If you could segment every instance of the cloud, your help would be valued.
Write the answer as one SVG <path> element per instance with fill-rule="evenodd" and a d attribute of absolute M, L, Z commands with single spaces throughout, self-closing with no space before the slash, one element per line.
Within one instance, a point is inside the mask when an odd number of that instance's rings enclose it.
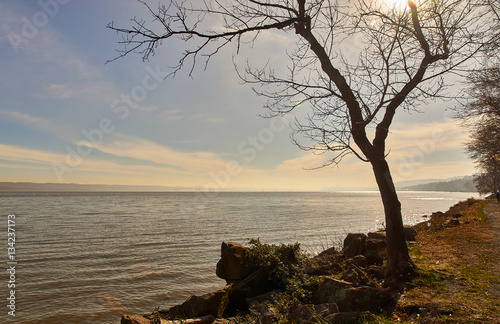
<path fill-rule="evenodd" d="M 60 137 L 64 137 L 67 136 L 67 130 L 63 126 L 56 123 L 48 119 L 21 112 L 15 111 L 4 110 L 0 109 L 0 119 L 5 119 L 5 120 L 18 122 L 28 126 L 34 129 L 38 129 L 45 132 L 54 134 Z"/>
<path fill-rule="evenodd" d="M 123 134 L 114 133 L 108 143 L 96 147 L 100 150 L 105 153 L 121 157 L 125 157 L 155 163 L 159 165 L 168 166 L 180 170 L 185 173 L 196 174 L 206 174 L 211 171 L 216 171 L 225 168 L 227 162 L 215 153 L 207 152 L 182 152 L 154 142 L 147 140 Z"/>
<path fill-rule="evenodd" d="M 55 160 L 60 159 L 61 155 L 40 150 L 32 149 L 28 149 L 17 146 L 10 145 L 0 144 L 0 159 L 5 160 L 16 162 L 31 163 L 40 163 L 45 164 L 50 163 Z"/>
<path fill-rule="evenodd" d="M 467 138 L 467 134 L 463 128 L 461 128 L 457 122 L 452 120 L 441 122 L 436 122 L 396 125 L 391 130 L 387 142 L 387 148 L 391 150 L 391 154 L 398 155 L 407 155 L 409 151 L 419 148 L 423 150 L 432 151 L 456 148 L 462 146 Z"/>

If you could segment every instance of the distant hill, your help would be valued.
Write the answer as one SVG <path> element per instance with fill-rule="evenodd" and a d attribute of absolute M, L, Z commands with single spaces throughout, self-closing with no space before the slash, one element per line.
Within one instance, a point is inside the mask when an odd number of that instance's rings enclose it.
<path fill-rule="evenodd" d="M 192 188 L 188 188 L 159 186 L 120 185 L 105 185 L 62 183 L 42 183 L 20 182 L 0 182 L 0 192 L 68 192 L 107 191 L 116 192 L 125 191 L 129 192 L 142 191 L 179 191 L 188 190 Z"/>
<path fill-rule="evenodd" d="M 397 189 L 401 190 L 418 191 L 437 191 L 460 192 L 477 192 L 473 180 L 473 176 L 466 176 L 460 178 L 442 179 L 418 180 L 413 183 L 409 182 L 401 182 L 396 184 Z"/>

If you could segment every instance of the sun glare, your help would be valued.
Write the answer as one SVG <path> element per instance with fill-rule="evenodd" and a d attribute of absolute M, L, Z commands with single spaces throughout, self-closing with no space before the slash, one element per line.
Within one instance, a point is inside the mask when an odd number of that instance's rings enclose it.
<path fill-rule="evenodd" d="M 408 1 L 406 0 L 385 0 L 388 6 L 391 8 L 398 10 L 404 9 L 407 5 Z"/>

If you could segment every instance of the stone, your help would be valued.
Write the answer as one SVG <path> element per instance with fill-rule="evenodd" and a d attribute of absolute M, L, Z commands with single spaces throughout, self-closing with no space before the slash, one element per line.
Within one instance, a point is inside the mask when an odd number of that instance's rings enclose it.
<path fill-rule="evenodd" d="M 339 298 L 336 303 L 339 307 L 339 310 L 343 312 L 359 312 L 368 311 L 372 313 L 380 313 L 392 303 L 394 302 L 389 290 L 364 286 L 360 287 L 346 289 L 343 294 L 343 298 Z"/>
<path fill-rule="evenodd" d="M 205 315 L 210 315 L 217 317 L 224 311 L 228 298 L 232 291 L 232 286 L 226 286 L 226 287 L 210 293 L 199 296 L 192 296 L 180 305 L 174 306 L 168 310 L 169 316 L 188 318 L 194 318 Z"/>
<path fill-rule="evenodd" d="M 300 306 L 296 309 L 291 312 L 288 318 L 289 322 L 300 324 L 319 323 L 323 319 L 330 315 L 338 312 L 338 306 L 333 303 L 329 303 L 317 305 L 309 304 Z"/>
<path fill-rule="evenodd" d="M 446 214 L 440 211 L 436 212 L 434 212 L 431 214 L 431 218 L 437 218 L 446 217 Z"/>
<path fill-rule="evenodd" d="M 352 243 L 352 241 L 356 239 L 357 238 L 361 239 L 364 242 L 366 240 L 367 236 L 363 233 L 349 233 L 344 240 L 343 245 L 343 249 L 344 249 Z"/>
<path fill-rule="evenodd" d="M 417 231 L 411 226 L 404 226 L 404 231 L 405 239 L 408 241 L 415 241 L 415 238 L 417 234 Z M 379 231 L 377 232 L 372 232 L 368 233 L 368 239 L 373 239 L 382 240 L 386 241 L 386 232 L 384 231 Z M 442 213 L 438 214 L 440 218 L 441 214 L 445 215 Z"/>
<path fill-rule="evenodd" d="M 363 255 L 359 254 L 361 255 L 357 255 L 347 260 L 351 263 L 357 266 L 358 267 L 365 267 L 368 263 L 367 258 Z"/>
<path fill-rule="evenodd" d="M 233 316 L 242 311 L 247 311 L 249 307 L 248 300 L 254 297 L 262 295 L 268 292 L 274 291 L 278 288 L 269 277 L 267 272 L 262 268 L 260 268 L 245 278 L 245 279 L 232 284 L 232 290 L 226 310 L 225 315 Z"/>
<path fill-rule="evenodd" d="M 138 315 L 122 315 L 120 324 L 150 324 L 150 320 L 142 316 Z"/>
<path fill-rule="evenodd" d="M 311 259 L 312 263 L 305 266 L 305 270 L 306 274 L 311 275 L 319 276 L 324 275 L 330 275 L 334 273 L 337 273 L 343 270 L 339 263 L 340 263 L 343 258 L 341 252 L 337 252 L 333 247 L 323 251 Z"/>
<path fill-rule="evenodd" d="M 254 269 L 249 263 L 247 257 L 247 248 L 244 246 L 237 243 L 231 242 L 226 243 L 222 241 L 221 248 L 221 258 L 218 262 L 216 268 L 216 275 L 220 278 L 225 279 L 228 284 L 243 279 L 251 273 Z"/>
<path fill-rule="evenodd" d="M 353 287 L 352 283 L 341 280 L 336 279 L 328 276 L 324 277 L 314 294 L 313 298 L 316 304 L 332 303 L 336 303 L 341 300 L 345 298 L 348 289 Z"/>
<path fill-rule="evenodd" d="M 386 248 L 387 248 L 387 244 L 386 239 L 367 238 L 366 243 L 365 242 L 366 251 L 371 250 L 375 250 L 382 259 L 386 258 L 387 253 Z M 365 252 L 363 255 L 368 258 Z"/>
<path fill-rule="evenodd" d="M 366 268 L 366 270 L 367 274 L 373 277 L 380 279 L 384 279 L 385 277 L 385 267 L 382 265 L 371 265 Z"/>
<path fill-rule="evenodd" d="M 353 264 L 351 264 L 348 268 L 342 275 L 340 279 L 351 283 L 357 286 L 362 285 L 366 285 L 370 283 L 370 281 L 368 277 L 363 273 L 363 271 Z"/>
<path fill-rule="evenodd" d="M 370 249 L 365 251 L 364 255 L 369 265 L 380 265 L 383 263 L 383 259 L 380 255 L 378 251 L 373 249 Z"/>
<path fill-rule="evenodd" d="M 413 227 L 409 226 L 404 226 L 404 234 L 406 241 L 416 241 L 417 232 Z"/>
<path fill-rule="evenodd" d="M 363 253 L 365 249 L 366 235 L 364 234 L 359 233 L 353 234 L 354 233 L 349 233 L 345 239 L 344 242 L 344 247 L 342 251 L 342 252 L 346 258 L 349 258 Z"/>
<path fill-rule="evenodd" d="M 375 232 L 370 232 L 367 234 L 368 238 L 369 239 L 386 240 L 386 232 L 384 231 L 379 231 Z"/>

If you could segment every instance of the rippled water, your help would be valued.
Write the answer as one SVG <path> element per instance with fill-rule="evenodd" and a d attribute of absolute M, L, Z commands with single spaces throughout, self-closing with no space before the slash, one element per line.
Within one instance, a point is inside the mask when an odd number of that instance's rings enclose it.
<path fill-rule="evenodd" d="M 168 193 L 0 193 L 4 255 L 4 266 L 7 270 L 7 214 L 16 214 L 16 317 L 9 316 L 6 299 L 9 295 L 7 271 L 2 271 L 1 282 L 4 304 L 0 316 L 1 322 L 27 323 L 119 323 L 121 313 L 149 313 L 157 306 L 164 308 L 183 301 L 192 294 L 201 294 L 221 287 L 226 283 L 215 276 L 215 266 L 218 261 L 221 241 L 234 241 L 245 243 L 251 238 L 258 238 L 267 243 L 299 243 L 311 254 L 336 244 L 349 232 L 365 232 L 380 227 L 383 221 L 383 212 L 378 192 L 330 193 L 264 193 Z M 421 221 L 421 216 L 439 210 L 446 211 L 452 204 L 474 195 L 470 193 L 402 192 L 400 196 L 406 224 Z"/>

